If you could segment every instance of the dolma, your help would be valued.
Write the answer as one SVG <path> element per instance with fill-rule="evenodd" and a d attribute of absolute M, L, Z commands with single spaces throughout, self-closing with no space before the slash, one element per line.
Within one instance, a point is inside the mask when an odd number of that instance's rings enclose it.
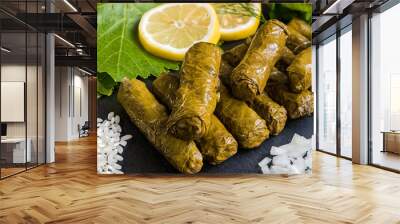
<path fill-rule="evenodd" d="M 285 46 L 282 50 L 282 55 L 280 59 L 275 66 L 280 70 L 282 71 L 286 71 L 287 67 L 291 64 L 295 57 L 295 55 L 290 49 Z"/>
<path fill-rule="evenodd" d="M 242 100 L 250 100 L 264 91 L 270 73 L 275 64 L 280 58 L 282 49 L 285 45 L 287 37 L 286 25 L 277 20 L 269 20 L 257 31 L 244 57 L 239 64 L 233 71 L 230 79 L 231 87 L 234 96 Z"/>
<path fill-rule="evenodd" d="M 221 57 L 221 51 L 219 47 L 210 43 L 200 42 L 193 45 L 186 54 L 180 72 L 180 84 L 176 94 L 176 99 L 174 103 L 170 117 L 167 123 L 168 131 L 176 137 L 186 140 L 190 140 L 199 139 L 206 134 L 210 126 L 211 116 L 215 109 L 218 98 L 217 92 L 219 83 L 219 77 L 218 79 Z"/>
<path fill-rule="evenodd" d="M 294 54 L 298 54 L 299 53 L 303 50 L 311 46 L 311 40 L 310 40 L 298 32 L 298 31 L 291 27 L 287 27 L 289 34 L 286 45 Z"/>
<path fill-rule="evenodd" d="M 298 93 L 302 92 L 302 91 L 310 88 L 312 83 L 312 54 L 311 56 L 312 52 L 311 46 L 301 52 L 297 55 L 296 56 L 292 63 L 287 69 L 288 74 L 290 83 L 290 88 L 293 92 Z"/>
<path fill-rule="evenodd" d="M 134 79 L 130 80 L 124 79 L 120 85 L 117 97 L 118 101 L 123 107 L 132 121 L 146 137 L 151 144 L 180 172 L 188 174 L 193 174 L 199 172 L 203 166 L 202 157 L 200 152 L 193 141 L 186 141 L 176 138 L 168 133 L 165 127 L 168 116 L 166 108 L 160 104 L 147 88 L 144 82 Z"/>
<path fill-rule="evenodd" d="M 234 137 L 242 148 L 254 148 L 259 146 L 265 140 L 269 137 L 269 131 L 265 121 L 253 110 L 244 102 L 236 99 L 232 96 L 230 94 L 227 88 L 221 83 L 220 88 L 221 96 L 216 108 L 215 113 L 225 126 L 228 130 Z"/>
<path fill-rule="evenodd" d="M 245 55 L 248 49 L 251 42 L 251 39 L 249 38 L 244 42 L 242 43 L 237 45 L 226 51 L 224 53 L 222 56 L 222 59 L 229 63 L 230 65 L 235 67 L 238 65 Z"/>
<path fill-rule="evenodd" d="M 283 129 L 285 126 L 287 118 L 287 113 L 285 108 L 272 100 L 265 92 L 263 94 L 256 96 L 253 100 L 250 105 L 252 109 L 254 109 L 266 122 L 267 126 L 270 131 L 270 133 L 274 135 L 278 135 Z"/>
<path fill-rule="evenodd" d="M 291 119 L 296 119 L 301 117 L 308 116 L 312 115 L 314 106 L 314 97 L 312 92 L 308 90 L 305 90 L 300 93 L 291 93 L 286 85 L 268 85 L 267 92 L 270 97 L 279 104 L 284 106 L 287 111 L 288 117 Z"/>
<path fill-rule="evenodd" d="M 302 35 L 306 37 L 307 39 L 312 40 L 312 27 L 306 22 L 296 17 L 295 16 L 288 24 L 288 26 L 291 27 L 296 30 Z"/>
<path fill-rule="evenodd" d="M 289 80 L 288 75 L 276 68 L 275 67 L 272 71 L 268 80 L 267 85 L 274 85 L 281 84 L 285 84 L 285 85 L 289 83 Z"/>
<path fill-rule="evenodd" d="M 223 56 L 222 54 L 221 68 L 223 64 L 227 64 L 231 66 L 235 67 L 238 65 L 245 55 L 249 46 L 250 42 L 246 41 L 246 42 L 239 44 L 232 48 L 224 52 Z M 290 49 L 285 46 L 282 49 L 281 56 L 280 60 L 277 62 L 276 66 L 279 70 L 284 71 L 286 71 L 286 68 L 291 64 L 295 57 L 295 55 Z M 227 68 L 229 68 L 229 66 L 225 65 L 225 67 L 220 70 L 225 72 L 222 74 L 226 74 Z"/>
<path fill-rule="evenodd" d="M 238 65 L 240 61 L 245 55 L 248 48 L 247 40 L 245 43 L 242 43 L 226 51 L 222 56 L 220 71 L 220 78 L 223 83 L 230 86 L 229 79 L 234 67 Z M 288 83 L 288 79 L 287 75 L 280 71 L 286 71 L 287 67 L 291 64 L 295 57 L 292 51 L 285 46 L 282 50 L 282 55 L 280 59 L 276 65 L 271 71 L 269 79 L 273 79 L 277 78 L 286 83 Z M 281 69 L 277 67 L 281 65 Z M 268 80 L 267 84 L 270 81 Z"/>
<path fill-rule="evenodd" d="M 228 132 L 224 126 L 216 116 L 212 114 L 211 119 L 210 127 L 208 131 L 203 137 L 196 141 L 197 144 L 205 160 L 214 165 L 222 162 L 231 157 L 232 155 L 236 154 L 238 145 L 236 141 L 232 135 Z M 179 86 L 179 80 L 177 76 L 171 74 L 165 73 L 153 81 L 152 88 L 153 92 L 160 100 L 164 104 L 171 108 L 175 99 L 175 93 Z"/>
<path fill-rule="evenodd" d="M 234 68 L 233 66 L 232 66 L 227 62 L 223 59 L 222 58 L 220 68 L 220 72 L 219 76 L 222 83 L 226 85 L 230 85 L 230 76 Z"/>

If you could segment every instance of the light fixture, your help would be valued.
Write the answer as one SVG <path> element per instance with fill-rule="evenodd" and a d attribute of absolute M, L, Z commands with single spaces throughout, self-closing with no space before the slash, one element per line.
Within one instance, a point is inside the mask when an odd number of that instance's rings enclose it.
<path fill-rule="evenodd" d="M 0 48 L 2 52 L 3 51 L 7 53 L 10 53 L 12 51 L 6 48 L 2 47 Z"/>
<path fill-rule="evenodd" d="M 327 9 L 326 8 L 322 14 L 324 15 L 331 14 L 342 14 L 344 9 L 346 8 L 354 2 L 356 0 L 337 0 L 331 4 Z"/>
<path fill-rule="evenodd" d="M 331 14 L 332 13 L 331 10 L 335 8 L 339 3 L 341 0 L 337 0 L 325 10 L 324 11 L 322 14 Z"/>
<path fill-rule="evenodd" d="M 75 45 L 65 39 L 60 36 L 56 34 L 53 35 L 58 38 L 58 39 L 62 41 L 66 44 L 73 48 L 75 48 Z"/>
<path fill-rule="evenodd" d="M 78 12 L 78 10 L 67 0 L 63 0 L 65 4 L 69 6 L 74 12 Z"/>
<path fill-rule="evenodd" d="M 93 75 L 89 72 L 85 70 L 78 67 L 78 71 L 79 70 L 84 73 L 90 76 L 91 76 Z"/>

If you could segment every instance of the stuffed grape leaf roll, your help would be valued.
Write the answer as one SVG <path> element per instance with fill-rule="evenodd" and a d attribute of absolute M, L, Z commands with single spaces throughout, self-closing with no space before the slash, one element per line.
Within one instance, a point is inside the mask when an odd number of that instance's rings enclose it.
<path fill-rule="evenodd" d="M 176 99 L 174 103 L 170 117 L 167 123 L 168 131 L 175 136 L 182 139 L 189 140 L 199 139 L 206 134 L 210 126 L 211 116 L 215 109 L 218 98 L 217 92 L 219 83 L 219 73 L 221 58 L 221 51 L 219 47 L 210 43 L 200 42 L 193 45 L 186 54 L 180 72 L 180 84 L 176 94 Z"/>
<path fill-rule="evenodd" d="M 233 136 L 229 133 L 221 122 L 215 115 L 211 115 L 211 120 L 210 127 L 207 133 L 201 138 L 196 141 L 203 156 L 205 160 L 214 165 L 222 162 L 229 158 L 233 155 L 236 154 L 238 145 L 236 141 Z M 179 78 L 176 76 L 171 74 L 165 73 L 153 81 L 152 88 L 153 92 L 160 100 L 164 104 L 171 108 L 175 99 L 175 93 L 179 86 Z"/>
<path fill-rule="evenodd" d="M 256 111 L 258 115 L 262 117 L 266 122 L 268 128 L 271 134 L 276 135 L 280 133 L 283 129 L 286 123 L 287 117 L 287 113 L 284 107 L 281 106 L 275 102 L 264 93 L 255 97 L 251 102 L 249 102 L 251 108 Z M 274 68 L 267 83 L 287 83 L 288 81 L 287 75 L 281 72 L 278 69 Z M 220 77 L 222 81 L 225 85 L 229 85 L 229 77 L 233 68 L 227 63 L 223 60 L 221 64 L 221 68 Z"/>
<path fill-rule="evenodd" d="M 221 83 L 220 88 L 221 96 L 216 108 L 215 113 L 220 120 L 234 137 L 242 148 L 254 148 L 259 146 L 265 140 L 269 137 L 269 131 L 265 121 L 253 110 L 244 102 L 236 99 L 230 95 L 229 90 Z"/>
<path fill-rule="evenodd" d="M 134 79 L 130 80 L 124 79 L 120 85 L 117 97 L 118 100 L 129 116 L 131 120 L 146 137 L 151 144 L 180 172 L 188 174 L 193 174 L 199 172 L 203 166 L 202 156 L 196 145 L 193 141 L 186 141 L 176 138 L 167 132 L 165 126 L 168 116 L 166 108 L 156 100 L 152 93 L 148 90 L 144 82 Z"/>
<path fill-rule="evenodd" d="M 269 85 L 286 84 L 284 85 L 289 84 L 289 79 L 287 74 L 283 72 L 276 68 L 274 68 L 271 73 L 269 79 L 267 83 L 268 87 Z"/>
<path fill-rule="evenodd" d="M 308 116 L 312 115 L 314 106 L 314 97 L 312 92 L 308 90 L 305 90 L 300 93 L 291 93 L 286 85 L 268 85 L 267 92 L 270 97 L 279 104 L 284 106 L 287 111 L 288 117 L 291 119 L 296 119 L 301 117 Z"/>
<path fill-rule="evenodd" d="M 288 74 L 290 83 L 290 88 L 293 92 L 298 93 L 302 91 L 310 88 L 312 83 L 312 54 L 311 56 L 312 52 L 311 46 L 301 52 L 297 55 L 296 56 L 292 63 L 287 69 Z"/>
<path fill-rule="evenodd" d="M 295 29 L 291 27 L 288 26 L 287 29 L 289 33 L 289 34 L 286 45 L 294 54 L 298 54 L 299 53 L 303 50 L 311 46 L 311 40 L 304 36 Z"/>
<path fill-rule="evenodd" d="M 222 59 L 229 63 L 230 65 L 235 67 L 238 65 L 245 55 L 248 49 L 252 39 L 248 38 L 245 42 L 242 43 L 237 45 L 226 51 L 224 53 L 222 56 Z"/>
<path fill-rule="evenodd" d="M 287 67 L 291 64 L 295 57 L 295 55 L 289 48 L 285 46 L 282 50 L 282 55 L 280 59 L 275 66 L 277 68 L 282 71 L 286 71 Z"/>
<path fill-rule="evenodd" d="M 253 100 L 250 105 L 250 107 L 256 111 L 258 115 L 260 115 L 266 122 L 267 126 L 270 131 L 270 133 L 274 135 L 278 135 L 284 128 L 287 120 L 287 112 L 285 108 L 272 100 L 265 92 L 263 94 L 256 96 Z"/>
<path fill-rule="evenodd" d="M 235 67 L 238 65 L 245 55 L 249 47 L 250 43 L 249 41 L 246 41 L 224 52 L 223 56 L 222 54 L 222 59 L 221 66 L 226 63 L 231 66 Z M 281 56 L 280 60 L 277 62 L 276 67 L 282 71 L 286 71 L 286 68 L 291 64 L 295 57 L 295 55 L 290 49 L 285 46 L 282 49 Z M 226 68 L 221 68 L 221 70 L 225 72 L 222 74 L 226 74 L 227 69 L 226 71 L 227 66 L 224 67 Z"/>
<path fill-rule="evenodd" d="M 308 23 L 303 20 L 296 17 L 295 16 L 288 24 L 288 26 L 291 27 L 296 30 L 301 34 L 307 38 L 307 39 L 312 40 L 312 27 Z"/>
<path fill-rule="evenodd" d="M 234 96 L 242 100 L 250 100 L 264 91 L 270 73 L 276 62 L 280 59 L 282 50 L 286 43 L 287 33 L 286 25 L 277 20 L 269 20 L 257 31 L 245 55 L 237 67 L 233 71 L 230 79 L 232 92 Z"/>
<path fill-rule="evenodd" d="M 221 81 L 226 85 L 229 85 L 230 87 L 230 77 L 232 72 L 234 68 L 233 66 L 232 66 L 227 62 L 223 59 L 221 61 L 220 72 L 219 76 Z"/>

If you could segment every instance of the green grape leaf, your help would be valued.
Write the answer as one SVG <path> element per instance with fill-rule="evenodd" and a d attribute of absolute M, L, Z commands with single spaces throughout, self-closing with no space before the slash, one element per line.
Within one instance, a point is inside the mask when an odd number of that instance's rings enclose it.
<path fill-rule="evenodd" d="M 178 62 L 166 60 L 150 54 L 142 47 L 138 39 L 138 24 L 142 15 L 148 10 L 158 5 L 155 3 L 137 3 L 133 4 L 125 3 L 99 3 L 98 8 L 97 23 L 98 27 L 97 32 L 97 67 L 99 73 L 106 72 L 117 82 L 121 81 L 124 77 L 133 78 L 139 77 L 146 78 L 150 75 L 158 76 L 161 73 L 169 69 L 176 70 L 180 67 Z"/>
<path fill-rule="evenodd" d="M 286 23 L 290 21 L 293 17 L 297 17 L 311 24 L 312 16 L 312 5 L 309 3 L 269 3 L 271 4 L 267 4 L 267 13 L 269 18 L 272 19 L 278 19 Z"/>
<path fill-rule="evenodd" d="M 110 77 L 107 73 L 103 72 L 97 74 L 97 90 L 98 94 L 103 95 L 109 96 L 112 95 L 114 88 L 116 84 L 112 77 Z"/>

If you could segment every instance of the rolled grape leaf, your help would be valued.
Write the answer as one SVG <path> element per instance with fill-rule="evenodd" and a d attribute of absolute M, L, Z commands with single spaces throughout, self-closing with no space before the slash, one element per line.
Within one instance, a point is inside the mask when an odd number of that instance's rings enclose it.
<path fill-rule="evenodd" d="M 294 54 L 298 54 L 299 53 L 303 50 L 311 46 L 311 41 L 296 30 L 295 29 L 291 27 L 287 27 L 287 29 L 289 32 L 289 34 L 286 45 Z"/>
<path fill-rule="evenodd" d="M 265 92 L 263 94 L 256 96 L 253 100 L 250 105 L 250 107 L 256 111 L 258 115 L 260 115 L 266 122 L 267 126 L 270 131 L 270 133 L 274 135 L 278 135 L 284 128 L 287 120 L 287 112 L 285 108 L 272 100 Z"/>
<path fill-rule="evenodd" d="M 312 40 L 312 29 L 310 25 L 306 22 L 303 20 L 296 17 L 295 16 L 288 24 L 288 26 L 291 27 L 296 30 L 301 34 L 310 40 Z"/>
<path fill-rule="evenodd" d="M 265 93 L 257 96 L 249 103 L 251 108 L 256 111 L 258 115 L 262 117 L 265 120 L 269 130 L 270 130 L 271 134 L 276 135 L 280 133 L 283 129 L 286 123 L 287 118 L 287 114 L 286 109 L 275 102 L 269 97 Z M 273 68 L 270 77 L 268 81 L 268 85 L 273 84 L 288 84 L 288 79 L 287 75 L 275 68 Z M 234 68 L 222 59 L 220 73 L 220 77 L 222 81 L 225 85 L 229 85 L 229 77 L 233 69 Z"/>
<path fill-rule="evenodd" d="M 235 154 L 236 154 L 238 145 L 236 141 L 233 136 L 229 133 L 221 122 L 214 114 L 211 117 L 210 127 L 207 133 L 203 137 L 196 141 L 203 156 L 205 160 L 212 164 L 218 164 L 226 160 Z M 170 108 L 174 103 L 176 90 L 178 89 L 179 85 L 179 78 L 176 76 L 171 74 L 165 73 L 153 81 L 152 88 L 153 92 L 159 100 Z"/>
<path fill-rule="evenodd" d="M 290 49 L 285 46 L 282 50 L 282 55 L 280 59 L 275 66 L 277 68 L 282 71 L 286 71 L 287 67 L 291 64 L 295 57 L 295 55 Z"/>
<path fill-rule="evenodd" d="M 249 46 L 251 42 L 246 40 L 246 42 L 241 43 L 230 49 L 224 52 L 223 56 L 222 54 L 222 59 L 221 66 L 222 67 L 222 64 L 227 64 L 234 67 L 232 69 L 238 65 L 245 55 Z M 279 70 L 284 71 L 286 71 L 286 68 L 291 64 L 295 57 L 295 55 L 290 49 L 285 46 L 282 49 L 281 56 L 280 60 L 277 62 L 276 66 Z M 226 66 L 222 68 L 221 68 L 222 74 L 226 74 L 226 71 L 228 71 L 228 66 Z"/>
<path fill-rule="evenodd" d="M 241 147 L 246 148 L 254 148 L 259 146 L 265 140 L 269 137 L 269 131 L 265 121 L 253 110 L 244 102 L 236 99 L 232 96 L 230 94 L 227 88 L 221 83 L 220 88 L 221 98 L 217 105 L 215 112 L 216 115 L 238 142 Z"/>
<path fill-rule="evenodd" d="M 220 72 L 220 76 L 219 74 L 220 80 L 221 80 L 223 84 L 230 86 L 230 77 L 232 72 L 234 68 L 233 66 L 232 66 L 227 62 L 223 59 L 221 61 Z"/>
<path fill-rule="evenodd" d="M 283 72 L 282 72 L 276 68 L 274 68 L 271 73 L 267 84 L 268 85 L 288 84 L 289 84 L 289 79 L 287 74 Z"/>
<path fill-rule="evenodd" d="M 298 93 L 310 88 L 312 83 L 312 54 L 311 56 L 312 52 L 311 46 L 298 54 L 295 58 L 292 63 L 287 69 L 288 74 L 290 83 L 290 88 L 293 92 Z"/>
<path fill-rule="evenodd" d="M 233 70 L 240 62 L 240 60 L 245 56 L 249 44 L 247 40 L 245 43 L 242 43 L 226 51 L 222 56 L 220 71 L 220 78 L 222 82 L 226 85 L 230 86 L 229 82 L 231 74 Z M 282 49 L 282 55 L 280 59 L 277 63 L 275 67 L 271 71 L 269 79 L 273 79 L 277 78 L 286 83 L 288 83 L 288 79 L 287 75 L 282 73 L 281 71 L 286 71 L 287 67 L 291 64 L 295 57 L 292 51 L 285 46 Z M 277 80 L 273 80 L 273 82 Z"/>
<path fill-rule="evenodd" d="M 291 93 L 286 85 L 268 85 L 267 92 L 270 97 L 279 104 L 284 106 L 287 111 L 288 117 L 291 119 L 296 119 L 301 117 L 308 116 L 312 115 L 314 106 L 314 97 L 312 92 L 308 90 L 305 90 L 300 93 Z"/>
<path fill-rule="evenodd" d="M 211 116 L 214 112 L 218 97 L 217 91 L 219 83 L 219 73 L 221 58 L 221 49 L 215 45 L 210 43 L 201 42 L 193 45 L 188 51 L 185 56 L 180 73 L 180 84 L 176 94 L 176 99 L 174 103 L 170 117 L 167 123 L 168 131 L 175 136 L 182 139 L 189 140 L 199 139 L 206 134 L 210 126 Z"/>
<path fill-rule="evenodd" d="M 144 82 L 134 79 L 130 80 L 124 79 L 120 85 L 117 97 L 118 101 L 123 107 L 132 121 L 146 137 L 149 142 L 180 172 L 188 174 L 193 174 L 199 172 L 203 166 L 202 157 L 200 152 L 193 141 L 186 141 L 176 138 L 168 133 L 165 127 L 168 116 L 166 108 L 160 104 L 147 88 Z"/>
<path fill-rule="evenodd" d="M 287 34 L 286 25 L 277 20 L 270 20 L 257 31 L 244 57 L 239 64 L 233 71 L 231 77 L 231 89 L 234 96 L 242 100 L 250 100 L 256 96 L 263 92 L 272 69 L 281 56 L 282 48 L 286 45 Z"/>
<path fill-rule="evenodd" d="M 237 45 L 226 51 L 224 53 L 222 56 L 223 61 L 224 60 L 232 66 L 236 67 L 238 65 L 245 55 L 248 49 L 252 39 L 251 38 L 247 38 L 245 42 L 242 43 Z"/>

